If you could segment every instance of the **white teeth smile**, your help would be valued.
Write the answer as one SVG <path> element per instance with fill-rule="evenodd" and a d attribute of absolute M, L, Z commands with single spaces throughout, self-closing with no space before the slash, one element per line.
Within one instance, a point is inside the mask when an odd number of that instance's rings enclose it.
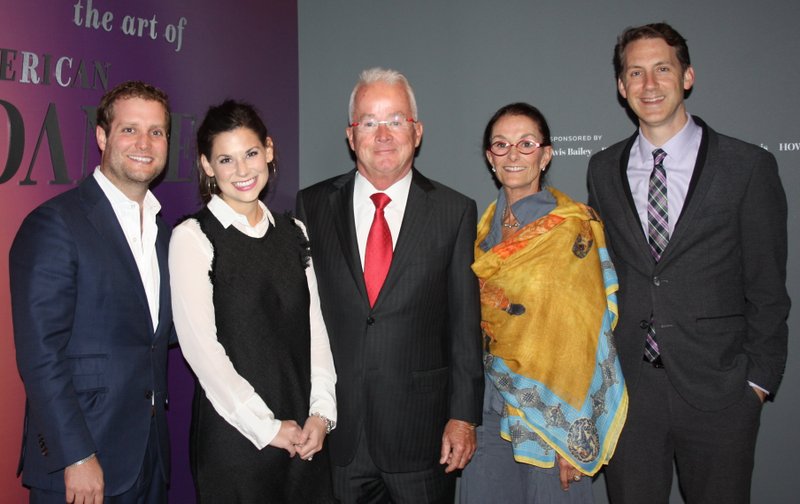
<path fill-rule="evenodd" d="M 518 172 L 523 171 L 527 169 L 527 167 L 523 166 L 506 166 L 502 168 L 505 170 L 503 171 L 512 172 Z"/>
<path fill-rule="evenodd" d="M 127 157 L 132 160 L 138 162 L 145 163 L 149 163 L 153 161 L 153 157 L 144 156 L 140 156 L 130 155 Z"/>
<path fill-rule="evenodd" d="M 247 187 L 254 183 L 255 179 L 256 178 L 252 178 L 245 181 L 235 182 L 231 183 L 235 186 L 241 188 Z"/>

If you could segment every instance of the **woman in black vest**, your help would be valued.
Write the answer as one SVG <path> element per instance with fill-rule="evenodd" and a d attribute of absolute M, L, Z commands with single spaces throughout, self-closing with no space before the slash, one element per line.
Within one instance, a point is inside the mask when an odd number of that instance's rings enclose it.
<path fill-rule="evenodd" d="M 254 107 L 230 100 L 210 108 L 197 133 L 199 186 L 205 207 L 175 228 L 170 245 L 170 269 L 175 323 L 183 354 L 196 376 L 191 432 L 190 459 L 199 502 L 250 503 L 333 503 L 327 454 L 323 448 L 324 438 L 336 424 L 335 375 L 327 333 L 321 315 L 316 283 L 305 230 L 299 222 L 284 215 L 273 215 L 259 198 L 275 168 L 274 145 Z"/>

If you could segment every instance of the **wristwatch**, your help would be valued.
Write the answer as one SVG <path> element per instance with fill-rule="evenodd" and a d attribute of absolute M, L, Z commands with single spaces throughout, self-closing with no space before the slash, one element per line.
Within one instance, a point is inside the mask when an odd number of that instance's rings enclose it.
<path fill-rule="evenodd" d="M 330 433 L 336 426 L 336 422 L 327 418 L 327 417 L 318 412 L 310 413 L 310 416 L 317 417 L 324 421 L 326 428 L 326 434 L 330 434 Z"/>

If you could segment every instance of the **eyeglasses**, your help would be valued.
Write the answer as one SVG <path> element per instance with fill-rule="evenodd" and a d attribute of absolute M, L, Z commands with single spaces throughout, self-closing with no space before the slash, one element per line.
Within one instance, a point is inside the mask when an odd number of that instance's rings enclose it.
<path fill-rule="evenodd" d="M 383 125 L 391 131 L 401 131 L 410 123 L 416 123 L 417 121 L 412 118 L 408 118 L 403 114 L 395 114 L 386 120 L 378 121 L 373 117 L 367 116 L 356 122 L 351 123 L 349 127 L 357 128 L 361 131 L 368 132 L 375 132 L 381 124 Z"/>
<path fill-rule="evenodd" d="M 491 143 L 489 149 L 495 156 L 504 156 L 508 154 L 512 147 L 516 147 L 519 154 L 527 155 L 531 154 L 541 147 L 543 145 L 530 139 L 523 139 L 514 144 L 512 144 L 506 141 L 501 141 L 499 140 Z"/>

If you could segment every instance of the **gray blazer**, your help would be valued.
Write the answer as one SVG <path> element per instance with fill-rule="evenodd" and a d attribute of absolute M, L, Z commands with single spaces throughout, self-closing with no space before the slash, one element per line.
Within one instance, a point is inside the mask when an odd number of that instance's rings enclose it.
<path fill-rule="evenodd" d="M 672 384 L 686 401 L 701 410 L 720 410 L 738 400 L 749 380 L 775 394 L 783 375 L 787 352 L 787 319 L 790 303 L 786 288 L 787 234 L 787 205 L 774 156 L 762 148 L 719 134 L 695 117 L 704 132 L 686 201 L 671 238 L 658 265 L 652 257 L 631 194 L 626 173 L 630 150 L 636 135 L 592 156 L 588 171 L 589 203 L 604 219 L 611 254 L 619 277 L 619 321 L 615 334 L 626 382 L 631 391 L 636 388 L 649 318 L 653 313 L 665 370 Z"/>
<path fill-rule="evenodd" d="M 477 280 L 470 268 L 476 231 L 476 204 L 472 200 L 414 171 L 403 222 L 387 278 L 373 308 L 369 307 L 358 250 L 353 212 L 354 171 L 319 183 L 297 194 L 298 216 L 307 226 L 319 289 L 322 310 L 331 343 L 337 374 L 338 425 L 329 438 L 332 462 L 343 467 L 353 459 L 362 428 L 376 466 L 387 472 L 407 472 L 428 469 L 438 462 L 444 425 L 451 418 L 479 424 L 481 419 L 483 380 L 480 334 L 480 310 Z"/>

